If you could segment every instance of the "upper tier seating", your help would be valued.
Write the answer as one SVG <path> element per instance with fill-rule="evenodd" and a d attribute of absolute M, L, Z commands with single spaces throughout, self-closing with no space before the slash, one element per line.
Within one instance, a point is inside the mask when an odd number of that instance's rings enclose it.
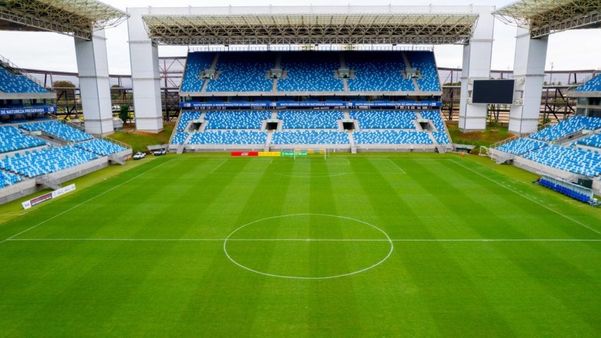
<path fill-rule="evenodd" d="M 601 118 L 596 118 L 581 116 L 574 116 L 565 120 L 564 120 L 557 124 L 543 129 L 531 135 L 530 138 L 546 141 L 552 141 L 557 140 L 583 130 L 595 130 L 601 128 Z"/>
<path fill-rule="evenodd" d="M 584 84 L 576 88 L 577 93 L 578 92 L 601 92 L 601 74 L 598 74 L 590 80 Z"/>
<path fill-rule="evenodd" d="M 433 52 L 421 51 L 407 53 L 409 57 L 412 67 L 418 69 L 421 75 L 422 76 L 416 80 L 421 91 L 441 91 L 440 81 L 435 61 Z"/>
<path fill-rule="evenodd" d="M 9 93 L 44 93 L 48 92 L 47 90 L 22 74 L 14 72 L 5 68 L 0 64 L 0 92 Z"/>
<path fill-rule="evenodd" d="M 416 117 L 415 113 L 408 111 L 385 110 L 381 111 L 373 110 L 368 110 L 364 111 L 354 111 L 350 113 L 350 117 L 357 120 L 359 123 L 359 128 L 364 129 L 415 129 L 415 123 Z"/>
<path fill-rule="evenodd" d="M 329 144 L 349 144 L 348 134 L 344 132 L 317 130 L 306 130 L 302 131 L 291 131 L 277 132 L 273 134 L 272 144 L 279 145 L 306 145 Z"/>
<path fill-rule="evenodd" d="M 375 130 L 371 131 L 356 132 L 353 134 L 356 144 L 414 144 L 431 145 L 433 143 L 428 134 L 424 132 L 416 132 L 392 130 Z"/>
<path fill-rule="evenodd" d="M 414 82 L 409 78 L 405 77 L 406 66 L 401 53 L 365 52 L 345 52 L 346 66 L 353 71 L 355 77 L 348 80 L 349 90 L 361 92 L 366 91 L 415 91 Z"/>
<path fill-rule="evenodd" d="M 184 76 L 182 82 L 181 88 L 181 92 L 199 92 L 201 91 L 205 81 L 201 77 L 201 72 L 211 67 L 214 57 L 213 53 L 194 52 L 188 54 Z"/>
<path fill-rule="evenodd" d="M 207 129 L 261 129 L 263 121 L 268 119 L 272 116 L 270 111 L 250 111 L 228 112 L 222 112 L 217 111 L 206 113 L 205 118 L 208 122 Z"/>
<path fill-rule="evenodd" d="M 338 111 L 283 111 L 278 113 L 278 118 L 283 120 L 283 129 L 338 129 L 338 121 L 344 117 L 343 113 Z"/>
<path fill-rule="evenodd" d="M 577 143 L 578 144 L 596 148 L 601 148 L 601 134 L 595 134 L 579 140 Z"/>
<path fill-rule="evenodd" d="M 544 142 L 527 138 L 519 138 L 503 144 L 496 148 L 500 151 L 517 155 L 522 155 L 535 150 L 548 146 L 548 144 Z"/>
<path fill-rule="evenodd" d="M 278 79 L 278 91 L 285 91 L 302 92 L 313 91 L 322 92 L 343 91 L 343 84 L 341 80 L 335 77 L 335 73 L 340 67 L 340 63 L 339 54 L 335 53 L 319 52 L 297 52 L 282 54 L 281 66 L 286 74 L 285 78 Z"/>
<path fill-rule="evenodd" d="M 425 119 L 431 120 L 436 128 L 437 131 L 432 133 L 437 143 L 442 144 L 450 144 L 451 141 L 446 131 L 445 124 L 440 111 L 425 111 L 421 112 L 421 116 Z"/>
<path fill-rule="evenodd" d="M 194 144 L 201 145 L 205 144 L 222 145 L 249 145 L 247 144 L 256 145 L 264 145 L 267 139 L 267 135 L 265 132 L 240 130 L 232 130 L 228 131 L 214 131 L 194 133 L 187 144 Z"/>
<path fill-rule="evenodd" d="M 126 150 L 126 148 L 111 142 L 105 140 L 99 139 L 93 139 L 75 144 L 76 147 L 98 155 L 103 156 L 109 156 Z"/>
<path fill-rule="evenodd" d="M 16 184 L 22 180 L 20 176 L 11 173 L 0 170 L 0 189 L 4 188 L 10 185 Z"/>
<path fill-rule="evenodd" d="M 217 70 L 219 74 L 218 79 L 209 81 L 207 88 L 207 92 L 252 92 L 256 91 L 265 92 L 270 92 L 273 88 L 273 80 L 267 78 L 267 72 L 274 67 L 275 61 L 274 55 L 270 53 L 220 53 Z"/>
<path fill-rule="evenodd" d="M 0 153 L 10 152 L 44 145 L 46 143 L 44 141 L 38 138 L 25 135 L 17 128 L 12 126 L 0 126 Z"/>
<path fill-rule="evenodd" d="M 71 145 L 69 146 L 48 148 L 23 154 L 17 154 L 0 160 L 0 168 L 28 177 L 34 177 L 55 172 L 79 165 L 88 162 L 97 158 L 94 154 Z"/>
<path fill-rule="evenodd" d="M 72 142 L 77 142 L 91 139 L 92 136 L 78 129 L 58 121 L 47 121 L 43 122 L 28 123 L 20 125 L 22 129 L 30 131 L 41 131 L 51 136 L 65 141 Z"/>
<path fill-rule="evenodd" d="M 601 175 L 601 153 L 585 150 L 579 148 L 551 145 L 528 153 L 522 156 L 528 159 L 535 161 L 544 165 L 581 175 L 592 177 Z"/>

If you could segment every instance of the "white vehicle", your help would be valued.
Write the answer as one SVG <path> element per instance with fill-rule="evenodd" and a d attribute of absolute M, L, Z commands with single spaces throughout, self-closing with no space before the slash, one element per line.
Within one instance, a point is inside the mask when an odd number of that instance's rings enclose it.
<path fill-rule="evenodd" d="M 136 152 L 138 153 L 134 154 L 133 159 L 136 160 L 140 160 L 146 157 L 146 153 L 142 152 Z"/>

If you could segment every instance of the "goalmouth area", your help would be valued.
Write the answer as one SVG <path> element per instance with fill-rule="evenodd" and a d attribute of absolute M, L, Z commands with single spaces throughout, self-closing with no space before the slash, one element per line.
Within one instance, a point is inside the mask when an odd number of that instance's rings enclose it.
<path fill-rule="evenodd" d="M 146 159 L 126 171 L 30 211 L 0 225 L 0 291 L 0 337 L 34 336 L 42 332 L 49 336 L 329 336 L 565 336 L 596 337 L 601 333 L 598 311 L 601 301 L 598 286 L 601 281 L 601 211 L 564 197 L 532 183 L 537 177 L 515 167 L 497 166 L 488 159 L 452 154 L 332 154 L 304 157 L 233 157 L 229 154 L 204 154 Z"/>

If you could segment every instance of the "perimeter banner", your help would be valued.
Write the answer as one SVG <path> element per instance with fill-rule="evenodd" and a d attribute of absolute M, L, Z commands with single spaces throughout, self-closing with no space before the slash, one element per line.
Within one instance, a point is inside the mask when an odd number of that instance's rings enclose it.
<path fill-rule="evenodd" d="M 22 207 L 25 209 L 29 209 L 35 206 L 68 193 L 76 190 L 76 185 L 72 184 L 56 190 L 49 193 L 44 194 L 22 203 Z"/>

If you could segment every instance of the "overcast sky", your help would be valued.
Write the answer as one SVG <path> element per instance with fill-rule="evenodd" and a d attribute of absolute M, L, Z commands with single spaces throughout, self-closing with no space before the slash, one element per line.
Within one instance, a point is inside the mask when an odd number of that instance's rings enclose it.
<path fill-rule="evenodd" d="M 0 55 L 9 59 L 19 67 L 63 71 L 77 71 L 73 38 L 53 33 L 0 32 Z M 312 0 L 308 1 L 290 0 L 274 0 L 270 1 L 256 0 L 205 0 L 201 1 L 183 0 L 104 0 L 104 2 L 125 11 L 126 7 L 167 6 L 197 6 L 290 5 L 355 5 L 392 5 L 450 5 L 467 4 L 490 5 L 501 7 L 512 2 L 511 0 L 433 0 L 429 1 L 415 0 L 408 1 L 374 0 Z M 561 33 L 550 36 L 547 58 L 547 69 L 551 69 L 553 63 L 554 70 L 586 69 L 601 69 L 601 29 L 595 30 L 581 30 Z M 126 22 L 117 27 L 107 30 L 109 67 L 111 74 L 130 74 L 130 65 L 127 41 L 127 31 Z M 495 38 L 492 63 L 494 69 L 505 70 L 513 68 L 515 27 L 509 26 L 497 20 L 495 24 Z M 436 46 L 435 51 L 439 67 L 460 67 L 462 58 L 462 46 Z M 160 56 L 176 56 L 185 55 L 187 47 L 159 47 Z"/>

